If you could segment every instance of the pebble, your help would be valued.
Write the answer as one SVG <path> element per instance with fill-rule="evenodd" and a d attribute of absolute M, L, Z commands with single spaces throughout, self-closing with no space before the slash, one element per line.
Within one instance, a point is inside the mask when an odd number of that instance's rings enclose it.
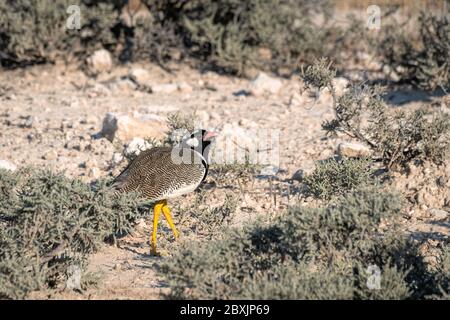
<path fill-rule="evenodd" d="M 11 171 L 15 171 L 17 168 L 17 166 L 11 162 L 10 162 L 6 160 L 0 160 L 0 169 L 3 169 Z"/>
<path fill-rule="evenodd" d="M 362 144 L 358 143 L 343 142 L 338 145 L 337 150 L 338 155 L 345 157 L 352 158 L 356 158 L 367 157 L 371 155 L 371 150 L 366 146 Z"/>

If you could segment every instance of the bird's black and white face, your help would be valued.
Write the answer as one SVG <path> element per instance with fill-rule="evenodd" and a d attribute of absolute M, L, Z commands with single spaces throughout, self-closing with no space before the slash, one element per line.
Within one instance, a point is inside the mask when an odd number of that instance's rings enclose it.
<path fill-rule="evenodd" d="M 208 131 L 203 129 L 198 129 L 194 131 L 189 135 L 187 135 L 182 139 L 181 146 L 183 148 L 188 148 L 193 149 L 202 154 L 207 159 L 207 153 L 210 145 L 214 140 L 218 133 L 212 131 Z"/>

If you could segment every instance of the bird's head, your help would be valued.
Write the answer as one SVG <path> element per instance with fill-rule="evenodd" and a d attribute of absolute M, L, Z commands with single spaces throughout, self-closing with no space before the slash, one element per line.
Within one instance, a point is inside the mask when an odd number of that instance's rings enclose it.
<path fill-rule="evenodd" d="M 188 148 L 193 149 L 199 152 L 206 158 L 207 158 L 210 145 L 214 140 L 217 135 L 217 133 L 213 131 L 209 131 L 202 129 L 198 129 L 189 134 L 184 136 L 181 142 L 181 148 Z"/>

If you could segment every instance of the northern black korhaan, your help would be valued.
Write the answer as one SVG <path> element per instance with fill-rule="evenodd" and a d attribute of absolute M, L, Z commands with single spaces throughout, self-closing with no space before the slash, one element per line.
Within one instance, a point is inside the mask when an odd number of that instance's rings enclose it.
<path fill-rule="evenodd" d="M 208 171 L 209 155 L 209 150 L 214 139 L 217 133 L 200 129 L 190 134 L 184 136 L 180 144 L 173 147 L 155 147 L 141 152 L 122 172 L 113 182 L 113 188 L 119 192 L 129 192 L 134 191 L 140 193 L 146 198 L 151 201 L 155 201 L 153 212 L 153 229 L 151 241 L 151 253 L 156 255 L 157 231 L 158 223 L 161 212 L 163 213 L 176 238 L 179 236 L 175 226 L 167 203 L 167 199 L 176 197 L 194 191 L 203 181 L 206 177 Z"/>

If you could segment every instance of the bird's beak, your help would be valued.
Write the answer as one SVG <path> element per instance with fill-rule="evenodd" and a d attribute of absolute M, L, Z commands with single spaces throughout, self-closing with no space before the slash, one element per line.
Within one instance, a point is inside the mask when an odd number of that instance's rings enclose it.
<path fill-rule="evenodd" d="M 213 131 L 210 131 L 206 132 L 203 138 L 203 140 L 208 141 L 210 141 L 214 139 L 218 134 L 218 133 Z"/>

